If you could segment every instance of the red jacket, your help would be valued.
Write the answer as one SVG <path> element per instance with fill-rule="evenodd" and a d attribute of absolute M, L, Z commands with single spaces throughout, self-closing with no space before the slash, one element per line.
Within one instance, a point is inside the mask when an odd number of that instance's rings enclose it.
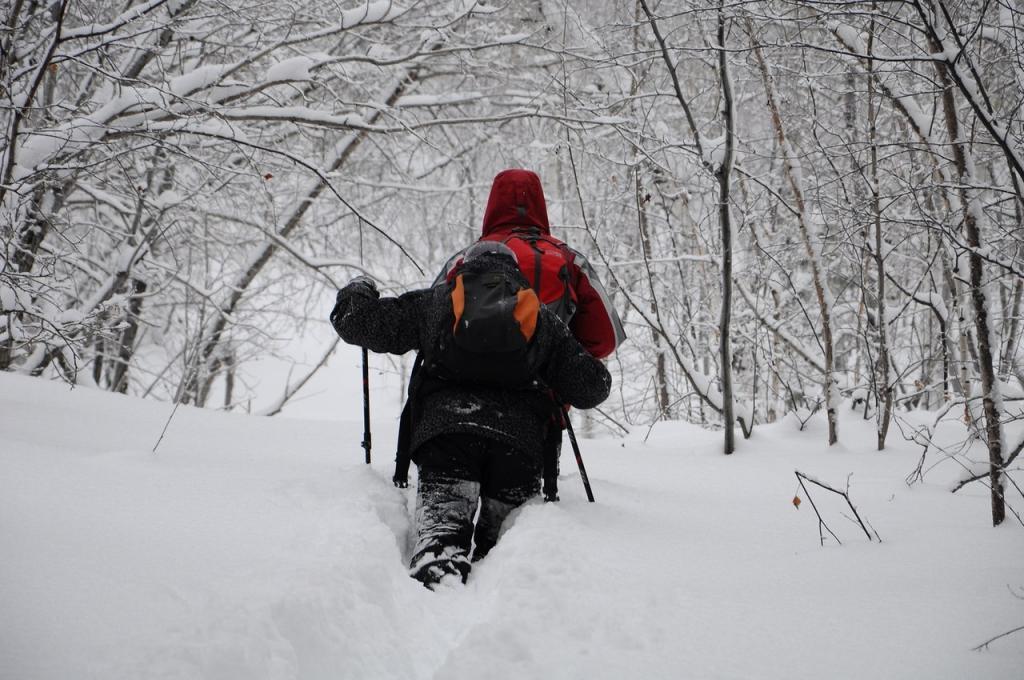
<path fill-rule="evenodd" d="M 484 216 L 481 239 L 490 240 L 506 240 L 515 229 L 534 228 L 553 242 L 563 243 L 551 236 L 543 190 L 538 174 L 522 169 L 508 169 L 495 175 Z M 576 297 L 576 310 L 569 324 L 574 336 L 593 357 L 602 358 L 609 356 L 625 338 L 624 330 L 607 296 L 596 275 L 583 256 L 570 248 L 574 256 L 570 262 L 570 282 Z"/>

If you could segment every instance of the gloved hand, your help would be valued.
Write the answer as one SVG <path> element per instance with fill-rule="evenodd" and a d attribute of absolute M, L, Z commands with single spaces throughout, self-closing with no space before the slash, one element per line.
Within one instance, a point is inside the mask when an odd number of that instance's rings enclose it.
<path fill-rule="evenodd" d="M 379 299 L 379 294 L 376 285 L 372 278 L 362 275 L 355 278 L 338 292 L 338 300 L 348 297 L 356 295 L 371 299 Z"/>
<path fill-rule="evenodd" d="M 342 321 L 354 302 L 359 306 L 358 300 L 376 300 L 380 297 L 373 279 L 367 276 L 358 276 L 338 291 L 334 308 L 329 317 L 332 324 L 340 335 Z"/>

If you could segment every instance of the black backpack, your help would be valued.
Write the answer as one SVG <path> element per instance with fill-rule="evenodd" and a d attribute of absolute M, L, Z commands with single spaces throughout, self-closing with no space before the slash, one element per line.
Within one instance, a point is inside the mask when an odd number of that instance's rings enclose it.
<path fill-rule="evenodd" d="M 435 350 L 428 353 L 428 373 L 438 378 L 470 384 L 509 389 L 524 389 L 535 385 L 537 366 L 534 338 L 539 318 L 540 304 L 538 297 L 517 269 L 499 255 L 489 254 L 463 263 L 454 273 L 447 286 L 451 312 Z"/>
<path fill-rule="evenodd" d="M 504 243 L 481 241 L 468 251 L 445 285 L 450 311 L 436 346 L 419 352 L 411 373 L 408 399 L 401 415 L 393 481 L 397 487 L 407 488 L 411 452 L 410 443 L 418 398 L 445 380 L 496 388 L 531 390 L 542 396 L 538 381 L 539 365 L 535 336 L 540 316 L 540 302 L 515 263 L 515 254 Z M 474 248 L 501 254 L 485 256 L 474 255 Z M 547 404 L 548 396 L 539 400 Z"/>

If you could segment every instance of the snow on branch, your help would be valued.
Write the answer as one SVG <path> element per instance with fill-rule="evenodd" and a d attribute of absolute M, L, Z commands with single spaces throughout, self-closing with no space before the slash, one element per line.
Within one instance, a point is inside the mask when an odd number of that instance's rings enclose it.
<path fill-rule="evenodd" d="M 344 30 L 349 30 L 354 27 L 373 23 L 380 23 L 393 21 L 407 12 L 409 10 L 393 0 L 375 0 L 360 7 L 344 10 L 340 14 L 339 27 Z"/>
<path fill-rule="evenodd" d="M 163 5 L 167 4 L 168 0 L 150 0 L 130 8 L 111 21 L 105 24 L 90 24 L 62 30 L 59 38 L 60 42 L 96 37 L 114 32 L 148 14 Z"/>
<path fill-rule="evenodd" d="M 245 106 L 241 107 L 218 109 L 218 115 L 227 120 L 262 122 L 287 122 L 297 124 L 304 124 L 333 129 L 384 132 L 394 129 L 383 126 L 372 126 L 361 116 L 355 114 L 337 115 L 307 107 Z"/>

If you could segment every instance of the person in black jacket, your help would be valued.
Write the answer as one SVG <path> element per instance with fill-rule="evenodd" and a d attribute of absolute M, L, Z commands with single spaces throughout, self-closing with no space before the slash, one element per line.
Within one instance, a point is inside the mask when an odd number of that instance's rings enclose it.
<path fill-rule="evenodd" d="M 381 298 L 373 281 L 361 276 L 340 290 L 330 319 L 343 341 L 377 352 L 400 354 L 417 349 L 427 356 L 417 393 L 417 411 L 413 419 L 411 442 L 412 458 L 419 470 L 416 516 L 417 539 L 410 565 L 410 574 L 430 588 L 451 576 L 465 582 L 472 562 L 484 556 L 495 544 L 503 520 L 511 511 L 539 493 L 542 445 L 551 419 L 551 400 L 544 388 L 555 391 L 563 402 L 582 409 L 598 406 L 609 394 L 612 378 L 602 362 L 585 351 L 562 321 L 541 305 L 533 338 L 538 388 L 508 389 L 443 378 L 432 367 L 430 358 L 450 329 L 453 316 L 449 284 L 411 291 L 395 298 Z M 500 244 L 491 243 L 466 253 L 463 265 L 467 272 L 501 269 L 528 287 L 510 250 Z M 473 519 L 479 504 L 481 518 L 475 537 Z"/>

